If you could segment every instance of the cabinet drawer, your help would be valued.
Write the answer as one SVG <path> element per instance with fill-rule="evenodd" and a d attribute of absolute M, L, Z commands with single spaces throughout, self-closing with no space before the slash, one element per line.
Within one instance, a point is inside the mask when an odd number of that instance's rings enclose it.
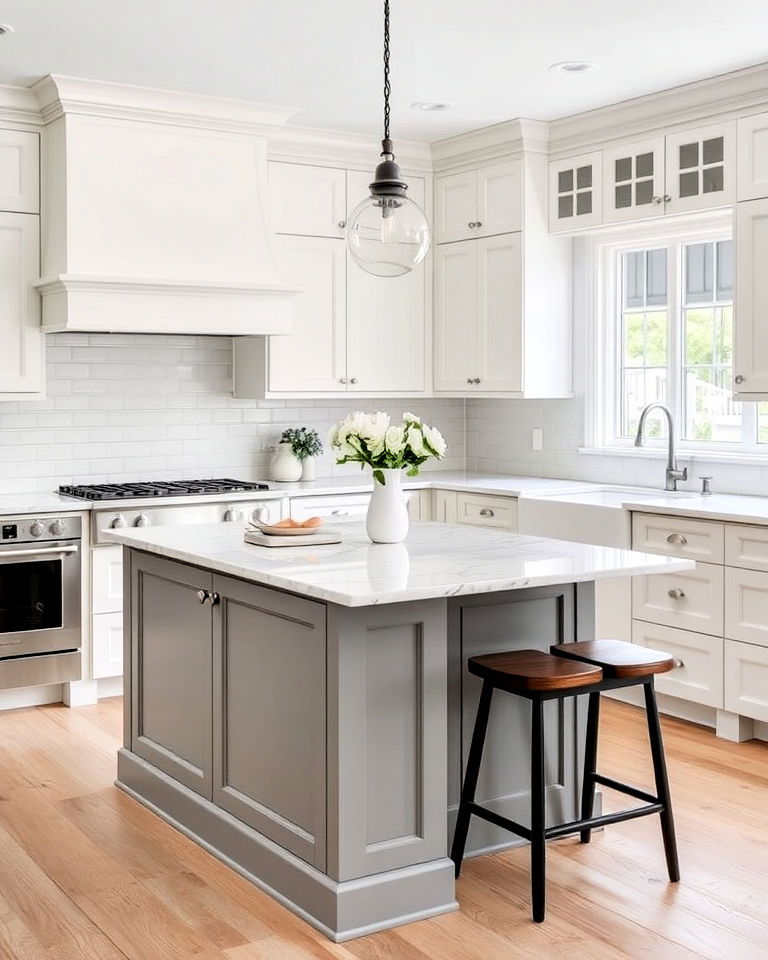
<path fill-rule="evenodd" d="M 768 722 L 768 648 L 730 640 L 725 640 L 724 653 L 724 704 L 726 710 L 764 722 Z"/>
<path fill-rule="evenodd" d="M 94 679 L 106 677 L 120 676 L 123 672 L 123 617 L 121 612 L 97 614 L 92 617 L 92 675 Z"/>
<path fill-rule="evenodd" d="M 730 639 L 768 646 L 768 573 L 736 568 L 725 568 L 725 635 Z"/>
<path fill-rule="evenodd" d="M 118 545 L 95 547 L 92 551 L 92 613 L 97 614 L 118 612 L 122 610 L 123 600 L 123 578 L 122 547 Z"/>
<path fill-rule="evenodd" d="M 370 493 L 339 496 L 296 498 L 290 500 L 290 515 L 297 520 L 304 520 L 315 515 L 335 521 L 341 521 L 353 519 L 359 519 L 365 516 L 370 498 Z"/>
<path fill-rule="evenodd" d="M 633 534 L 632 545 L 634 550 L 678 556 L 711 563 L 724 563 L 724 524 L 715 522 L 678 517 L 662 516 L 633 512 L 632 529 Z"/>
<path fill-rule="evenodd" d="M 632 624 L 632 642 L 638 645 L 665 652 L 681 661 L 682 666 L 665 674 L 660 674 L 654 679 L 658 692 L 721 709 L 723 705 L 723 642 L 721 638 L 635 620 Z"/>
<path fill-rule="evenodd" d="M 693 570 L 633 577 L 633 618 L 653 623 L 666 625 L 722 637 L 724 620 L 723 605 L 724 567 L 700 563 Z"/>
<path fill-rule="evenodd" d="M 515 498 L 497 497 L 488 497 L 480 495 L 458 493 L 457 499 L 457 522 L 465 524 L 501 527 L 513 530 L 517 530 L 517 502 Z"/>
<path fill-rule="evenodd" d="M 729 566 L 768 571 L 768 526 L 754 526 L 738 524 L 729 525 L 725 529 L 725 563 Z"/>

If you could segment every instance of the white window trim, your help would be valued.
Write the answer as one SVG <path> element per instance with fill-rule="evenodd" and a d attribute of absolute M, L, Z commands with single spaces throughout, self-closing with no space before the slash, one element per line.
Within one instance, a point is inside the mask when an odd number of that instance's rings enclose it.
<path fill-rule="evenodd" d="M 667 438 L 648 439 L 644 448 L 637 449 L 631 439 L 620 440 L 616 427 L 617 405 L 603 402 L 607 396 L 616 397 L 616 380 L 618 373 L 616 365 L 618 329 L 615 320 L 615 306 L 618 301 L 616 254 L 624 251 L 731 238 L 733 234 L 733 210 L 727 210 L 662 222 L 657 221 L 613 228 L 587 238 L 583 258 L 583 275 L 586 279 L 579 298 L 577 290 L 576 300 L 583 312 L 584 348 L 585 439 L 579 453 L 641 457 L 666 457 Z M 768 459 L 768 444 L 713 442 L 702 443 L 679 439 L 680 424 L 676 423 L 676 447 L 682 459 L 716 462 L 765 464 Z M 745 409 L 745 435 L 756 436 L 756 405 L 748 405 Z M 671 290 L 670 304 L 676 303 L 677 291 Z"/>

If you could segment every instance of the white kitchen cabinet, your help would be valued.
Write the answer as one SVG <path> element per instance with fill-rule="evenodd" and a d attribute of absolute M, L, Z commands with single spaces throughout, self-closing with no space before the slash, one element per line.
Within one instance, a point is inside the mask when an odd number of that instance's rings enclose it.
<path fill-rule="evenodd" d="M 278 233 L 331 238 L 343 238 L 347 211 L 346 192 L 346 170 L 330 167 L 279 162 L 270 162 L 268 166 L 270 205 L 273 229 Z"/>
<path fill-rule="evenodd" d="M 697 563 L 695 569 L 670 573 L 663 573 L 633 578 L 633 619 L 655 623 L 722 637 L 724 622 L 724 604 L 723 600 L 724 568 L 716 564 Z"/>
<path fill-rule="evenodd" d="M 657 692 L 720 709 L 723 705 L 723 638 L 674 628 L 667 626 L 635 620 L 632 625 L 632 639 L 635 644 L 664 652 L 676 658 L 681 663 L 675 670 L 655 677 Z"/>
<path fill-rule="evenodd" d="M 725 531 L 725 565 L 755 570 L 768 571 L 768 527 L 748 524 L 728 524 Z"/>
<path fill-rule="evenodd" d="M 725 636 L 730 639 L 768 646 L 768 572 L 734 568 L 725 568 Z"/>
<path fill-rule="evenodd" d="M 37 214 L 40 208 L 39 163 L 40 137 L 37 133 L 12 130 L 0 130 L 0 211 Z"/>
<path fill-rule="evenodd" d="M 768 648 L 761 646 L 725 639 L 724 666 L 725 680 L 724 703 L 725 709 L 739 715 L 768 723 Z"/>
<path fill-rule="evenodd" d="M 768 392 L 768 273 L 768 199 L 759 199 L 736 204 L 735 225 L 736 278 L 734 336 L 734 393 L 739 399 L 764 399 Z"/>
<path fill-rule="evenodd" d="M 94 547 L 91 552 L 92 575 L 91 580 L 91 593 L 92 613 L 97 614 L 118 612 L 122 610 L 123 600 L 123 578 L 122 547 L 118 545 Z"/>
<path fill-rule="evenodd" d="M 604 150 L 602 155 L 603 211 L 603 222 L 607 223 L 662 216 L 665 212 L 664 196 L 665 162 L 665 143 L 663 135 L 647 141 L 631 143 Z"/>
<path fill-rule="evenodd" d="M 669 199 L 665 205 L 667 213 L 675 214 L 728 205 L 734 201 L 736 196 L 736 136 L 735 121 L 727 121 L 667 135 L 665 144 L 666 160 L 665 192 Z"/>
<path fill-rule="evenodd" d="M 481 494 L 457 493 L 457 522 L 463 524 L 492 527 L 499 527 L 513 531 L 517 531 L 517 502 L 516 498 L 492 496 Z"/>
<path fill-rule="evenodd" d="M 602 153 L 596 152 L 549 162 L 549 227 L 551 232 L 570 232 L 600 225 L 602 221 Z"/>
<path fill-rule="evenodd" d="M 522 228 L 522 160 L 512 159 L 486 165 L 478 169 L 440 175 L 435 179 L 435 243 L 440 244 L 517 231 Z"/>
<path fill-rule="evenodd" d="M 768 198 L 768 112 L 740 118 L 737 122 L 737 201 Z"/>
<path fill-rule="evenodd" d="M 121 612 L 95 614 L 91 619 L 92 627 L 91 635 L 92 639 L 92 677 L 96 679 L 121 676 L 123 672 L 123 616 Z"/>
<path fill-rule="evenodd" d="M 432 491 L 433 495 L 433 517 L 436 522 L 449 523 L 458 523 L 458 495 L 456 491 L 442 490 L 437 489 Z"/>
<path fill-rule="evenodd" d="M 40 327 L 40 298 L 30 283 L 39 276 L 39 217 L 31 214 L 0 213 L 0 345 L 0 400 L 31 399 L 40 396 L 44 390 L 44 356 L 43 337 Z"/>
<path fill-rule="evenodd" d="M 656 553 L 722 565 L 724 558 L 725 525 L 721 522 L 704 520 L 685 517 L 663 516 L 640 512 L 634 512 L 632 518 L 632 548 L 638 551 Z"/>
<path fill-rule="evenodd" d="M 290 498 L 290 515 L 293 519 L 302 521 L 314 516 L 318 516 L 330 522 L 338 522 L 365 518 L 371 494 L 365 493 Z"/>
<path fill-rule="evenodd" d="M 478 302 L 478 245 L 474 240 L 436 246 L 434 259 L 435 279 L 435 362 L 434 377 L 436 391 L 460 392 L 473 389 L 476 374 L 478 329 L 477 324 Z"/>

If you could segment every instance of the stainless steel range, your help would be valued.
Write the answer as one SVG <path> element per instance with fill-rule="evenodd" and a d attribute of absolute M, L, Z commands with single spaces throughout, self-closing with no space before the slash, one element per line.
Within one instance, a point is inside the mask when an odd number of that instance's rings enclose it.
<path fill-rule="evenodd" d="M 221 521 L 267 520 L 279 518 L 279 500 L 264 500 L 255 495 L 269 490 L 268 484 L 225 479 L 179 481 L 155 481 L 119 484 L 67 485 L 59 487 L 60 494 L 94 503 L 92 514 L 92 545 L 104 543 L 103 531 L 131 526 L 142 527 L 157 525 L 185 525 Z"/>
<path fill-rule="evenodd" d="M 43 520 L 26 517 L 3 517 L 0 526 L 0 689 L 77 680 L 81 674 L 81 522 L 79 518 L 50 516 Z"/>

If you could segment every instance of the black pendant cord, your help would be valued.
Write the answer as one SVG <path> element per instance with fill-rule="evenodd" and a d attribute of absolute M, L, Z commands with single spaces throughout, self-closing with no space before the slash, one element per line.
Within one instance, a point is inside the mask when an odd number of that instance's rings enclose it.
<path fill-rule="evenodd" d="M 390 77 L 390 4 L 389 0 L 384 0 L 384 55 L 383 59 L 384 65 L 384 141 L 390 142 L 390 96 L 391 92 Z"/>

